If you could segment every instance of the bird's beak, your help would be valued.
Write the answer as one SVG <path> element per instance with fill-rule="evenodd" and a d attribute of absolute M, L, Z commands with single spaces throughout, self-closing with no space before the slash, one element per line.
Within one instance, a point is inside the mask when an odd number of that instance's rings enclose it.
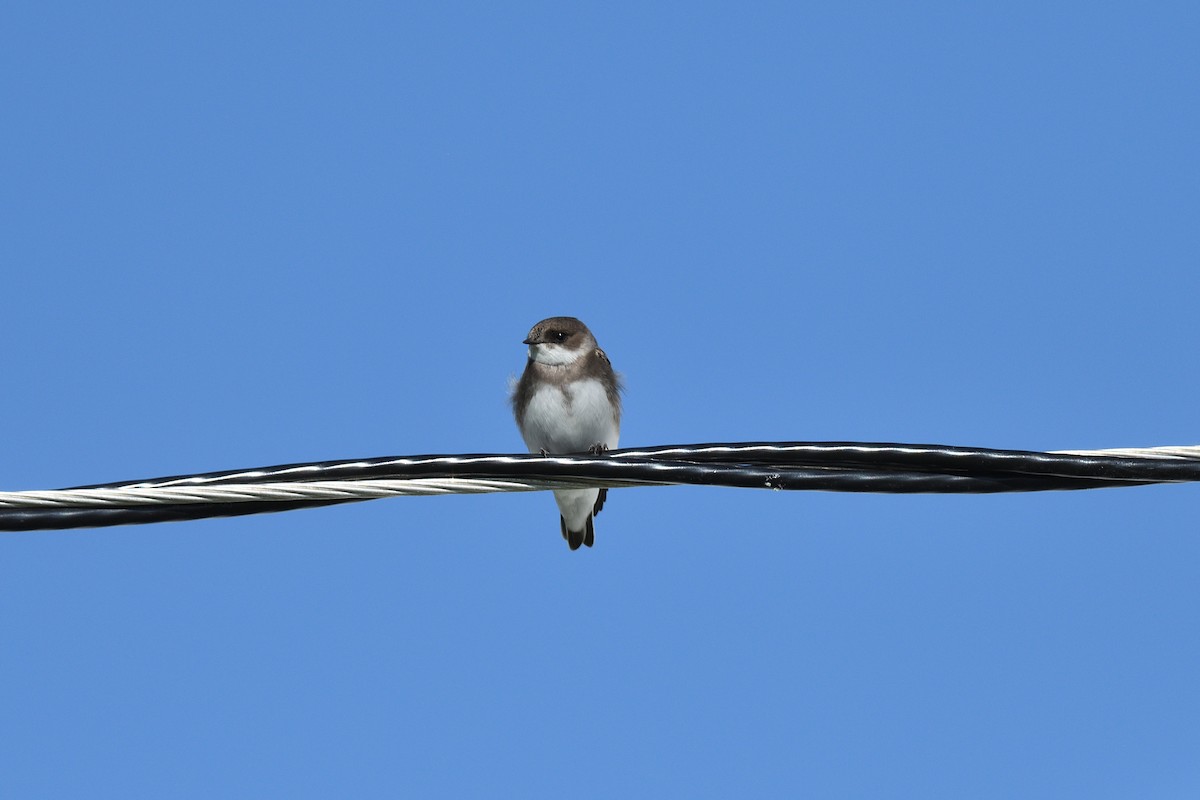
<path fill-rule="evenodd" d="M 532 345 L 538 343 L 532 338 L 528 338 L 522 341 L 522 343 L 526 345 Z"/>

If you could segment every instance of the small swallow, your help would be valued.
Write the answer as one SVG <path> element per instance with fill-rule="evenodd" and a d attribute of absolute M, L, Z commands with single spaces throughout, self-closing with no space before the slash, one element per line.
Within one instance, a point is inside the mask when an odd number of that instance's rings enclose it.
<path fill-rule="evenodd" d="M 522 343 L 528 345 L 528 361 L 512 397 L 513 410 L 522 436 L 530 452 L 543 454 L 600 453 L 618 446 L 621 410 L 620 395 L 622 385 L 609 360 L 586 325 L 574 317 L 552 317 L 537 323 Z M 594 517 L 604 505 L 607 489 L 555 490 L 555 499 L 560 511 L 560 529 L 571 550 L 594 544 Z"/>

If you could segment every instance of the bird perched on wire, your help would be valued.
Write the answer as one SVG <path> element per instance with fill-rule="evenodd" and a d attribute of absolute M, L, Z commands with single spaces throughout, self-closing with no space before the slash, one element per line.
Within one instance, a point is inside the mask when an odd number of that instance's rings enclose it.
<path fill-rule="evenodd" d="M 618 446 L 621 410 L 620 395 L 622 385 L 607 356 L 585 324 L 574 317 L 552 317 L 537 323 L 522 343 L 528 345 L 528 362 L 512 396 L 513 409 L 520 432 L 530 452 L 546 455 L 589 452 L 595 454 Z M 560 530 L 572 550 L 594 543 L 594 517 L 604 505 L 607 489 L 572 489 L 553 492 L 560 514 Z"/>

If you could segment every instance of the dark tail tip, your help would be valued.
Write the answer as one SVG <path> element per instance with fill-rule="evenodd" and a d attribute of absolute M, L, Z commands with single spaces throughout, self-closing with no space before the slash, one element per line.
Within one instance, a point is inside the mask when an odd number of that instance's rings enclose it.
<path fill-rule="evenodd" d="M 594 531 L 593 516 L 588 516 L 586 523 L 586 529 L 583 536 L 583 544 L 590 548 L 594 543 Z"/>
<path fill-rule="evenodd" d="M 583 544 L 585 535 L 584 531 L 570 531 L 567 526 L 565 519 L 560 516 L 560 528 L 563 538 L 567 540 L 569 547 L 572 551 L 577 550 Z"/>

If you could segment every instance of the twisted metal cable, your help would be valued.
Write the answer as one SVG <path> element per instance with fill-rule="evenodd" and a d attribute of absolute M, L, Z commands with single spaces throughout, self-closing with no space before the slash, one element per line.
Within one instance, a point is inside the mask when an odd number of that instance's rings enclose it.
<path fill-rule="evenodd" d="M 75 528 L 275 512 L 393 496 L 522 491 L 603 486 L 613 488 L 656 485 L 703 485 L 769 489 L 899 493 L 981 493 L 1064 490 L 1200 481 L 1200 446 L 1084 451 L 1041 452 L 925 445 L 830 442 L 762 442 L 663 446 L 620 450 L 602 455 L 425 455 L 308 463 L 120 482 L 52 491 L 0 492 L 0 531 Z"/>

